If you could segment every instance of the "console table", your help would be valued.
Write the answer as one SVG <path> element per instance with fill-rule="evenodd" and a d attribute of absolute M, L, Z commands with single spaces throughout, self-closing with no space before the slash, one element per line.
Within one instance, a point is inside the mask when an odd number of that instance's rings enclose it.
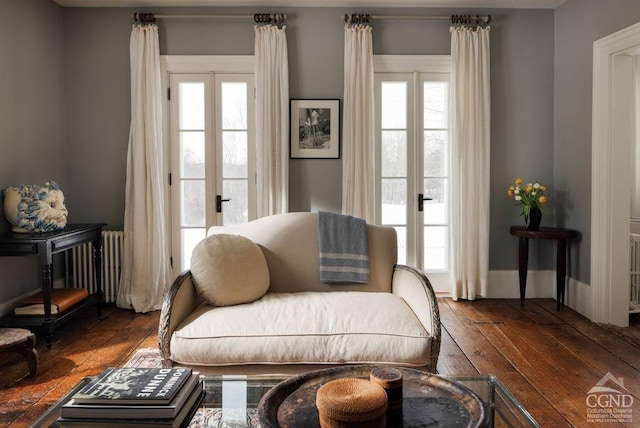
<path fill-rule="evenodd" d="M 37 233 L 9 233 L 0 235 L 0 256 L 38 256 L 41 270 L 41 281 L 44 309 L 44 316 L 16 316 L 10 315 L 0 320 L 0 325 L 10 327 L 21 327 L 31 329 L 39 328 L 45 331 L 47 347 L 51 347 L 51 341 L 56 325 L 63 323 L 73 316 L 76 312 L 95 302 L 99 315 L 103 301 L 102 282 L 102 275 L 96 273 L 96 292 L 85 301 L 78 304 L 66 311 L 54 316 L 51 313 L 51 291 L 53 284 L 53 255 L 92 241 L 94 250 L 94 273 L 102 272 L 102 228 L 107 224 L 99 223 L 93 224 L 68 224 L 65 229 L 53 232 Z"/>
<path fill-rule="evenodd" d="M 577 236 L 577 231 L 568 229 L 549 227 L 542 227 L 537 230 L 529 230 L 522 226 L 511 226 L 510 231 L 511 235 L 519 237 L 519 269 L 520 297 L 521 305 L 525 304 L 524 303 L 528 265 L 528 247 L 529 239 L 548 239 L 557 241 L 556 265 L 557 299 L 557 310 L 559 311 L 564 304 L 564 300 L 566 276 L 567 241 Z"/>

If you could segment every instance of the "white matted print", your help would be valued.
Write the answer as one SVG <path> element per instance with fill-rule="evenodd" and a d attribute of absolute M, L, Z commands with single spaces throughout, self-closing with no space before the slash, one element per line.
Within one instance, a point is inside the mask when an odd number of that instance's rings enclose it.
<path fill-rule="evenodd" d="M 299 158 L 340 159 L 340 99 L 313 100 L 303 99 L 290 99 L 290 158 Z"/>

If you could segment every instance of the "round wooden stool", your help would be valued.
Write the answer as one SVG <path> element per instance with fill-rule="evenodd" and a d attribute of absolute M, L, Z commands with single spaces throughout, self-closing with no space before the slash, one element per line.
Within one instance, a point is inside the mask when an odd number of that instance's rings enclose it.
<path fill-rule="evenodd" d="M 28 330 L 20 328 L 0 328 L 0 353 L 16 352 L 19 353 L 25 357 L 27 361 L 31 378 L 37 376 L 38 362 L 38 354 L 35 348 L 36 339 L 34 334 Z"/>

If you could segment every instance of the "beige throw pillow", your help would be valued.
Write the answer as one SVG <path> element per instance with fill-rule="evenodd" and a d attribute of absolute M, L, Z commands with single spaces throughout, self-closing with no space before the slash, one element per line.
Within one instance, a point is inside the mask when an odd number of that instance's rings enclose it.
<path fill-rule="evenodd" d="M 259 246 L 244 236 L 225 234 L 214 234 L 199 242 L 194 249 L 191 258 L 191 271 L 196 290 L 209 304 L 217 306 L 226 306 L 252 302 L 262 297 L 266 292 L 269 286 L 269 273 L 266 260 Z"/>

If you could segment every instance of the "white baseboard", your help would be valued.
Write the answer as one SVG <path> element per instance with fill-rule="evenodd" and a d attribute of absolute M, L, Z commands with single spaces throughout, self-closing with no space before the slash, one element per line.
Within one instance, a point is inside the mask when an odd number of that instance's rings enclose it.
<path fill-rule="evenodd" d="M 511 270 L 507 271 L 489 271 L 488 278 L 487 295 L 482 297 L 489 298 L 520 298 L 519 283 L 519 275 L 517 270 Z M 527 278 L 525 298 L 555 298 L 555 271 L 549 270 L 532 270 L 528 272 Z"/>
<path fill-rule="evenodd" d="M 489 271 L 488 289 L 487 298 L 519 298 L 519 282 L 518 271 Z M 592 305 L 591 290 L 589 285 L 572 278 L 568 278 L 565 288 L 565 296 L 564 301 L 565 305 L 588 318 L 591 319 L 593 310 Z M 556 270 L 546 270 L 544 271 L 529 271 L 527 277 L 527 285 L 525 298 L 552 298 L 555 300 L 557 295 L 556 288 Z"/>
<path fill-rule="evenodd" d="M 481 297 L 488 298 L 519 298 L 519 275 L 517 270 L 510 270 L 506 271 L 488 271 L 488 286 L 487 295 Z M 527 279 L 526 298 L 551 298 L 555 296 L 555 271 L 539 271 L 533 270 L 528 272 Z M 451 280 L 446 276 L 439 277 L 431 275 L 427 275 L 438 297 L 450 297 Z"/>
<path fill-rule="evenodd" d="M 519 275 L 517 270 L 510 270 L 506 271 L 488 271 L 488 288 L 486 298 L 501 299 L 519 299 Z M 565 290 L 565 305 L 588 318 L 591 319 L 593 315 L 592 292 L 590 285 L 569 277 Z M 533 270 L 528 272 L 525 298 L 551 298 L 556 299 L 556 270 Z M 451 297 L 451 292 L 436 291 L 437 297 Z"/>
<path fill-rule="evenodd" d="M 572 278 L 568 279 L 565 291 L 565 305 L 569 307 L 591 320 L 593 319 L 593 309 L 592 290 L 589 284 L 587 284 Z"/>
<path fill-rule="evenodd" d="M 15 303 L 19 301 L 40 291 L 41 291 L 41 288 L 37 288 L 32 290 L 14 298 L 6 302 L 0 303 L 0 317 L 3 317 L 12 313 L 13 313 Z M 61 288 L 65 287 L 65 281 L 64 277 L 54 281 L 53 288 Z"/>
<path fill-rule="evenodd" d="M 519 275 L 517 270 L 510 270 L 508 271 L 488 271 L 488 286 L 487 295 L 481 297 L 498 299 L 503 298 L 520 298 L 519 285 Z M 545 271 L 534 271 L 528 271 L 526 293 L 525 298 L 555 298 L 555 271 L 543 270 Z M 438 297 L 451 297 L 450 291 L 443 291 L 446 289 L 442 285 L 438 288 L 434 284 L 434 288 Z"/>

